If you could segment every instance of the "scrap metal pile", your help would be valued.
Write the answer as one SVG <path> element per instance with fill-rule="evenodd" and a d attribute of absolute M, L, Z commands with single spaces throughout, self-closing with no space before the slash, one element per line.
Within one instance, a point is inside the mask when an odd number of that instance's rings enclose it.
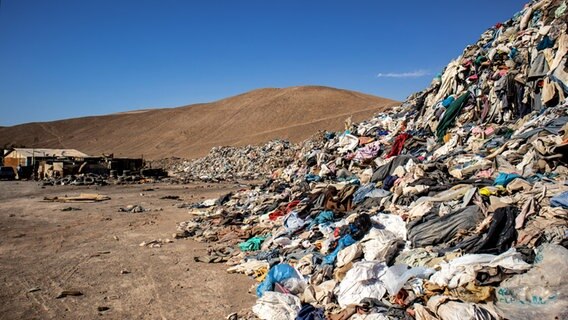
<path fill-rule="evenodd" d="M 100 174 L 88 173 L 84 174 L 68 175 L 64 177 L 55 177 L 45 178 L 42 182 L 42 186 L 72 185 L 79 186 L 89 186 L 96 185 L 100 186 L 112 184 L 127 184 L 150 183 L 161 181 L 172 181 L 172 179 L 168 179 L 165 171 L 161 169 L 156 169 L 144 168 L 137 172 L 136 171 L 124 170 L 123 174 L 119 175 Z"/>
<path fill-rule="evenodd" d="M 568 313 L 568 240 L 568 128 L 567 1 L 533 1 L 511 19 L 488 30 L 477 43 L 466 48 L 461 56 L 449 64 L 429 88 L 412 96 L 402 105 L 362 123 L 349 124 L 344 132 L 329 133 L 317 140 L 308 141 L 290 164 L 272 171 L 272 177 L 262 185 L 197 204 L 192 209 L 193 218 L 178 225 L 178 237 L 188 237 L 210 243 L 209 254 L 195 259 L 207 263 L 228 263 L 230 272 L 245 273 L 259 281 L 256 291 L 258 299 L 250 314 L 240 314 L 239 318 L 285 319 L 568 319 Z M 262 166 L 275 156 L 253 148 L 255 154 L 243 157 L 234 147 L 213 150 L 211 155 L 187 167 L 193 175 L 202 176 L 205 166 L 214 167 L 209 176 L 245 176 L 268 169 Z M 234 160 L 216 160 L 215 155 L 234 155 Z M 286 161 L 281 154 L 273 161 Z"/>

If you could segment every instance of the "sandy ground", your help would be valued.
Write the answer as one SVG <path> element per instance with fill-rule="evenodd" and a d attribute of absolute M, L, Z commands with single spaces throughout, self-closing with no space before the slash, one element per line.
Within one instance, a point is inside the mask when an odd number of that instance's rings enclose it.
<path fill-rule="evenodd" d="M 159 248 L 139 247 L 140 242 L 172 237 L 177 222 L 182 221 L 188 217 L 187 209 L 176 208 L 179 201 L 159 198 L 168 195 L 178 195 L 188 203 L 203 198 L 210 198 L 238 188 L 235 184 L 185 186 L 158 184 L 92 187 L 59 186 L 42 188 L 35 182 L 2 182 L 0 187 L 0 319 L 224 319 L 227 314 L 252 306 L 256 298 L 248 292 L 254 281 L 242 275 L 227 274 L 225 265 L 195 263 L 193 257 L 206 252 L 206 245 L 186 239 L 176 240 Z M 112 200 L 96 203 L 63 203 L 41 202 L 45 195 L 77 195 L 83 192 L 109 195 Z M 139 204 L 148 209 L 161 210 L 142 213 L 121 213 L 118 209 L 130 204 Z M 55 297 L 63 290 L 79 290 L 83 296 Z M 79 211 L 60 211 L 70 206 L 83 209 Z M 143 191 L 151 187 L 155 191 Z"/>

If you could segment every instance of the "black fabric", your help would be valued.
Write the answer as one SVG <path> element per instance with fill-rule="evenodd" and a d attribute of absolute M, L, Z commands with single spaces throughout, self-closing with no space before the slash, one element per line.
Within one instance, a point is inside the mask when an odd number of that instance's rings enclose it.
<path fill-rule="evenodd" d="M 394 171 L 398 166 L 405 165 L 409 160 L 413 160 L 417 163 L 416 158 L 406 155 L 399 155 L 392 160 L 388 163 L 380 167 L 374 172 L 370 182 L 375 182 L 382 181 L 394 172 Z"/>
<path fill-rule="evenodd" d="M 470 236 L 450 250 L 461 249 L 469 253 L 481 253 L 500 254 L 509 249 L 517 237 L 517 232 L 515 228 L 515 219 L 518 213 L 518 208 L 511 206 L 497 209 L 493 215 L 491 224 L 487 232 L 481 235 Z"/>
<path fill-rule="evenodd" d="M 403 307 L 398 307 L 394 305 L 388 305 L 377 299 L 373 298 L 365 298 L 360 301 L 359 306 L 362 310 L 373 310 L 373 312 L 379 312 L 385 315 L 386 318 L 393 319 L 397 319 L 410 320 L 414 319 L 405 311 L 407 310 Z"/>
<path fill-rule="evenodd" d="M 383 189 L 386 190 L 390 190 L 394 185 L 394 184 L 399 177 L 395 175 L 389 175 L 388 177 L 384 179 L 383 184 Z"/>
<path fill-rule="evenodd" d="M 459 210 L 453 213 L 448 214 L 442 217 L 435 217 L 433 218 L 429 215 L 430 220 L 417 224 L 409 225 L 408 238 L 411 242 L 413 247 L 418 247 L 433 246 L 450 242 L 457 233 L 475 228 L 485 217 L 478 206 L 473 205 Z"/>
<path fill-rule="evenodd" d="M 324 312 L 324 310 L 320 308 L 315 307 L 310 304 L 303 304 L 301 309 L 298 313 L 296 320 L 321 320 L 325 319 Z"/>
<path fill-rule="evenodd" d="M 372 222 L 369 215 L 366 213 L 362 213 L 355 218 L 354 222 L 350 224 L 346 230 L 346 233 L 349 233 L 354 240 L 359 241 L 365 236 L 372 226 Z"/>

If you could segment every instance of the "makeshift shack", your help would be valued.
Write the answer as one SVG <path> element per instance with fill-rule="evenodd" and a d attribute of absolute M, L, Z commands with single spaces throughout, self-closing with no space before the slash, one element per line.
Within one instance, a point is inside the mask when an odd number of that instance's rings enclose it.
<path fill-rule="evenodd" d="M 45 176 L 49 171 L 49 175 L 58 174 L 64 175 L 64 167 L 74 166 L 73 165 L 81 162 L 89 155 L 74 149 L 59 149 L 37 148 L 14 148 L 4 155 L 3 162 L 4 166 L 12 166 L 16 171 L 19 165 L 22 170 L 24 178 L 29 178 L 35 171 L 38 177 Z"/>

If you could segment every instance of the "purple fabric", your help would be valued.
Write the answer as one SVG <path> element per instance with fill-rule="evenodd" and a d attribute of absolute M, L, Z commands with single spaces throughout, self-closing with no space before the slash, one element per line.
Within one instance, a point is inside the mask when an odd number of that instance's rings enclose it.
<path fill-rule="evenodd" d="M 354 160 L 359 161 L 364 161 L 370 159 L 374 159 L 378 154 L 381 148 L 381 144 L 378 140 L 374 142 L 370 143 L 361 148 L 357 150 L 355 155 Z"/>

